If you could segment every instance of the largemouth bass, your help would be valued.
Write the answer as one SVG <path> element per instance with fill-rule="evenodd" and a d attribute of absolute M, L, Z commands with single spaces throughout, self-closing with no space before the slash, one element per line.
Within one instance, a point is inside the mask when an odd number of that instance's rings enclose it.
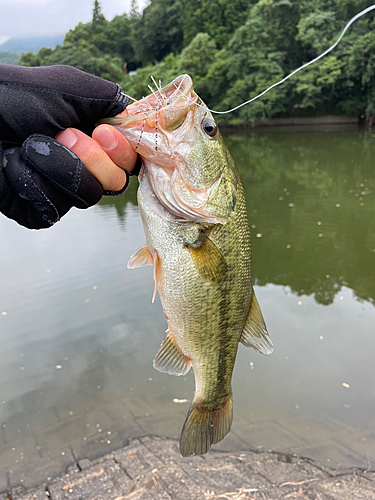
<path fill-rule="evenodd" d="M 194 91 L 191 77 L 183 74 L 164 88 L 159 87 L 149 96 L 127 107 L 128 117 L 108 119 L 107 123 L 116 124 L 144 161 L 139 177 L 138 201 L 147 243 L 131 256 L 128 268 L 154 265 L 155 293 L 158 289 L 168 325 L 167 334 L 154 360 L 154 367 L 160 371 L 175 375 L 185 375 L 192 366 L 195 376 L 195 393 L 180 437 L 180 452 L 184 456 L 205 454 L 214 443 L 221 441 L 229 432 L 233 418 L 231 380 L 239 342 L 264 354 L 272 353 L 272 345 L 252 286 L 250 233 L 243 190 L 235 163 L 208 109 Z"/>

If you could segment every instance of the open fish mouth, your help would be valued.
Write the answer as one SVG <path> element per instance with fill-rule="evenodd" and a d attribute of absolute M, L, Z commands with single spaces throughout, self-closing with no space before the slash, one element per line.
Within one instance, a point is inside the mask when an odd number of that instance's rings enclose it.
<path fill-rule="evenodd" d="M 130 105 L 126 109 L 128 116 L 111 118 L 103 120 L 101 122 L 119 126 L 120 129 L 125 130 L 130 128 L 141 131 L 145 133 L 163 130 L 170 132 L 174 130 L 180 126 L 189 111 L 196 105 L 199 98 L 193 89 L 193 83 L 191 77 L 186 74 L 180 76 L 164 87 L 154 81 L 156 89 L 150 88 L 151 94 Z"/>
<path fill-rule="evenodd" d="M 217 224 L 226 224 L 234 215 L 236 200 L 236 179 L 228 166 L 227 155 L 216 131 L 216 125 L 207 108 L 193 89 L 193 83 L 190 75 L 181 75 L 163 88 L 154 81 L 157 90 L 150 87 L 152 94 L 128 106 L 123 116 L 108 119 L 104 121 L 117 127 L 129 141 L 135 152 L 139 153 L 143 160 L 143 167 L 140 180 L 146 176 L 153 195 L 172 217 L 186 221 Z M 215 126 L 215 135 L 211 138 L 202 128 L 205 119 Z"/>

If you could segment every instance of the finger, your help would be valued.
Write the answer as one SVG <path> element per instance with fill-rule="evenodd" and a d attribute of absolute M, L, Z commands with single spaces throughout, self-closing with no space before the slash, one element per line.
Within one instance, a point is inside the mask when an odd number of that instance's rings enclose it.
<path fill-rule="evenodd" d="M 103 149 L 115 164 L 129 172 L 134 168 L 137 159 L 137 155 L 133 150 L 128 141 L 119 130 L 109 125 L 99 125 L 93 132 L 92 137 L 100 144 Z"/>
<path fill-rule="evenodd" d="M 115 164 L 102 148 L 95 140 L 78 130 L 70 128 L 56 134 L 56 140 L 68 148 L 78 156 L 92 175 L 98 180 L 106 191 L 120 191 L 124 186 L 126 182 L 126 174 L 124 170 Z"/>

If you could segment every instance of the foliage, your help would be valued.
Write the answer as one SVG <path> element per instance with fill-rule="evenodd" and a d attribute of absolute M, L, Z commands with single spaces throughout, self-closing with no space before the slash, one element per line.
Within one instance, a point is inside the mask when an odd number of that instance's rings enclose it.
<path fill-rule="evenodd" d="M 4 51 L 0 51 L 0 64 L 4 64 L 17 65 L 19 61 L 20 57 L 20 54 L 12 52 Z"/>
<path fill-rule="evenodd" d="M 230 39 L 234 31 L 240 26 L 245 23 L 249 9 L 252 4 L 256 3 L 256 0 L 219 0 L 213 2 L 210 0 L 181 0 L 183 13 L 182 18 L 183 34 L 185 46 L 189 44 L 196 35 L 200 32 L 206 32 L 214 39 L 219 48 L 222 48 Z"/>
<path fill-rule="evenodd" d="M 146 65 L 152 62 L 160 61 L 171 52 L 179 52 L 182 48 L 183 37 L 182 30 L 182 6 L 180 0 L 151 0 L 151 2 L 144 10 L 141 17 L 133 21 L 133 32 L 132 41 L 137 59 Z"/>
<path fill-rule="evenodd" d="M 231 0 L 218 0 L 214 2 L 206 0 L 151 0 L 141 14 L 136 0 L 132 0 L 131 13 L 120 15 L 109 21 L 103 16 L 99 1 L 94 0 L 92 21 L 85 24 L 81 23 L 67 33 L 63 44 L 53 49 L 42 48 L 36 55 L 30 52 L 22 55 L 20 65 L 69 64 L 96 75 L 121 83 L 127 93 L 137 98 L 149 93 L 150 75 L 166 83 L 182 72 L 192 75 L 195 90 L 211 108 L 221 110 L 229 109 L 257 95 L 292 72 L 296 68 L 316 57 L 333 44 L 348 20 L 354 15 L 371 4 L 370 0 Z M 274 88 L 263 97 L 225 117 L 231 123 L 252 122 L 278 116 L 330 114 L 352 114 L 365 117 L 370 125 L 375 119 L 375 13 L 371 12 L 353 24 L 338 47 L 319 62 L 306 68 L 281 85 Z M 132 75 L 124 75 L 123 68 L 125 62 Z"/>

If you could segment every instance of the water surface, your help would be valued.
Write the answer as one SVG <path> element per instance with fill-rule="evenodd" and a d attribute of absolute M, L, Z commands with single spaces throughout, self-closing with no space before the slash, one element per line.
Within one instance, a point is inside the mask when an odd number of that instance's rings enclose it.
<path fill-rule="evenodd" d="M 268 358 L 240 345 L 233 381 L 235 423 L 230 436 L 215 448 L 237 450 L 260 447 L 307 455 L 331 467 L 375 467 L 375 391 L 374 387 L 375 315 L 375 138 L 355 128 L 342 128 L 245 131 L 225 131 L 225 137 L 240 170 L 246 194 L 252 236 L 254 285 L 276 351 Z M 0 216 L 0 491 L 12 484 L 34 484 L 58 473 L 77 458 L 96 457 L 124 444 L 129 437 L 146 433 L 178 437 L 193 393 L 193 374 L 178 378 L 155 372 L 151 362 L 164 337 L 166 322 L 158 298 L 152 306 L 153 281 L 151 268 L 129 270 L 125 267 L 129 257 L 145 240 L 136 202 L 136 180 L 124 197 L 105 198 L 97 206 L 85 211 L 73 210 L 51 229 L 37 232 L 27 230 Z"/>

